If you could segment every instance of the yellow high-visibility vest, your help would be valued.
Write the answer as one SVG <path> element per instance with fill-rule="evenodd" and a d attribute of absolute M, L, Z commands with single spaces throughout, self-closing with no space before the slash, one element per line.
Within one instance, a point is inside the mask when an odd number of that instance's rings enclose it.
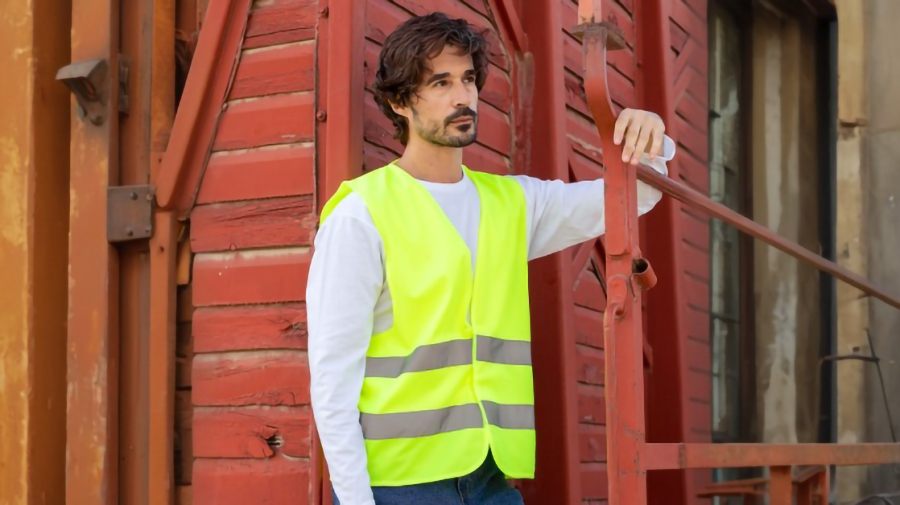
<path fill-rule="evenodd" d="M 480 200 L 480 218 L 477 253 L 474 274 L 468 246 L 426 188 L 396 164 L 391 164 L 343 183 L 322 211 L 323 224 L 337 204 L 351 192 L 357 193 L 365 203 L 383 243 L 385 273 L 393 304 L 393 327 L 371 337 L 359 407 L 372 486 L 401 486 L 458 477 L 471 473 L 483 463 L 490 449 L 499 469 L 509 478 L 533 478 L 535 461 L 534 400 L 531 361 L 526 232 L 526 203 L 523 189 L 516 180 L 463 168 L 477 189 Z"/>

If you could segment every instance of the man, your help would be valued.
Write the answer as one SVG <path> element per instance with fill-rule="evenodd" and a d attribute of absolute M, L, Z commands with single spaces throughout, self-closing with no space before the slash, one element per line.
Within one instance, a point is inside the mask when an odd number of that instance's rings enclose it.
<path fill-rule="evenodd" d="M 505 478 L 533 478 L 535 443 L 526 262 L 598 236 L 604 232 L 603 180 L 567 184 L 521 176 L 496 176 L 462 167 L 462 148 L 476 140 L 478 95 L 487 75 L 486 41 L 465 22 L 437 13 L 408 20 L 384 41 L 374 88 L 377 103 L 394 124 L 405 151 L 397 161 L 344 184 L 323 209 L 307 289 L 312 405 L 335 492 L 335 502 L 345 505 L 479 504 L 502 505 L 523 503 L 519 492 L 507 484 Z M 662 173 L 674 149 L 657 114 L 627 109 L 618 118 L 614 140 L 623 146 L 623 161 L 648 163 Z M 643 184 L 639 188 L 639 211 L 648 212 L 662 196 Z"/>

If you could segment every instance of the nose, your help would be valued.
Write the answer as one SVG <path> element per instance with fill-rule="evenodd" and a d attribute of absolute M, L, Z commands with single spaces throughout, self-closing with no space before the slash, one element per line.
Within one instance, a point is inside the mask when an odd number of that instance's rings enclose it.
<path fill-rule="evenodd" d="M 468 91 L 466 85 L 462 83 L 458 83 L 457 85 L 454 85 L 454 93 L 452 97 L 454 108 L 465 108 L 470 107 L 471 103 L 471 98 Z"/>

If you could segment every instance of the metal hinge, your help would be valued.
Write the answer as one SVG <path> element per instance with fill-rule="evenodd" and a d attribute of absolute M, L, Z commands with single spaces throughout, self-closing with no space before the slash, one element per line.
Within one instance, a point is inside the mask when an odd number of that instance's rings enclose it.
<path fill-rule="evenodd" d="M 155 188 L 150 185 L 133 185 L 131 186 L 114 186 L 108 188 L 107 217 L 107 238 L 109 243 L 116 243 L 149 238 L 153 235 L 153 213 L 155 198 Z"/>

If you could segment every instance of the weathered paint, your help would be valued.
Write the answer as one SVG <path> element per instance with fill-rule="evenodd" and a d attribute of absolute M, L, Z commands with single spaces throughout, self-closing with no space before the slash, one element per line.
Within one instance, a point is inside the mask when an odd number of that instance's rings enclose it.
<path fill-rule="evenodd" d="M 118 182 L 118 93 L 110 93 L 106 99 L 107 117 L 102 125 L 97 126 L 80 118 L 72 99 L 70 158 L 71 167 L 69 269 L 68 361 L 66 483 L 66 503 L 87 502 L 97 504 L 118 503 L 117 455 L 118 451 L 118 268 L 116 251 L 106 240 L 106 195 L 108 186 Z M 106 59 L 108 82 L 118 82 L 119 3 L 112 0 L 79 0 L 72 3 L 71 61 Z"/>
<path fill-rule="evenodd" d="M 68 60 L 68 10 L 53 7 L 49 1 L 33 1 L 7 6 L 0 17 L 0 43 L 6 49 L 0 57 L 0 62 L 10 78 L 0 84 L 4 105 L 0 114 L 0 273 L 5 283 L 0 299 L 3 308 L 0 320 L 0 423 L 0 494 L 5 504 L 61 503 L 64 499 L 65 397 L 65 271 L 67 240 L 68 172 L 59 168 L 68 166 L 68 93 L 54 80 L 56 69 Z"/>

